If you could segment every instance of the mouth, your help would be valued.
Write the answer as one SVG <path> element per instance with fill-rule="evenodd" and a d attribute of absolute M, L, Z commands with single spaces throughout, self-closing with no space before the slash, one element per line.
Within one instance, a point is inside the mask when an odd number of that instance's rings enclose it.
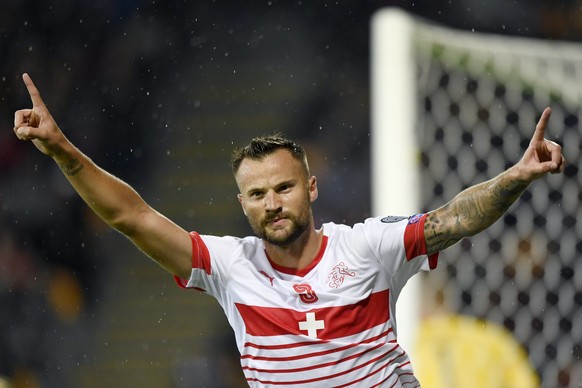
<path fill-rule="evenodd" d="M 280 215 L 281 216 L 271 217 L 266 219 L 264 223 L 265 225 L 280 226 L 284 224 L 286 222 L 287 218 L 286 216 Z"/>
<path fill-rule="evenodd" d="M 282 223 L 287 219 L 282 217 L 278 217 L 273 219 L 268 223 L 275 225 L 278 225 Z"/>

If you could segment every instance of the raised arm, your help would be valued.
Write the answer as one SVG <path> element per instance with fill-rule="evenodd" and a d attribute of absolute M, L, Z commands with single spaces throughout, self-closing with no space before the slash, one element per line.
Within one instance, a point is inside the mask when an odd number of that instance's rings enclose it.
<path fill-rule="evenodd" d="M 126 236 L 145 253 L 170 272 L 185 278 L 189 277 L 191 266 L 192 243 L 187 232 L 149 206 L 134 189 L 124 182 L 101 168 L 74 146 L 61 131 L 45 105 L 38 90 L 28 74 L 24 74 L 23 79 L 32 101 L 32 108 L 15 111 L 14 132 L 19 139 L 31 141 L 40 151 L 49 156 L 56 162 L 74 188 L 83 199 L 106 223 Z"/>
<path fill-rule="evenodd" d="M 558 173 L 564 171 L 565 161 L 559 145 L 544 138 L 545 129 L 551 114 L 551 108 L 546 108 L 542 114 L 529 145 L 523 156 L 519 162 L 493 179 L 471 187 L 463 191 L 445 205 L 438 209 L 429 213 L 425 223 L 425 233 L 428 253 L 433 253 L 449 247 L 465 237 L 471 236 L 487 228 L 502 216 L 515 201 L 519 198 L 529 185 L 533 181 L 548 173 Z"/>

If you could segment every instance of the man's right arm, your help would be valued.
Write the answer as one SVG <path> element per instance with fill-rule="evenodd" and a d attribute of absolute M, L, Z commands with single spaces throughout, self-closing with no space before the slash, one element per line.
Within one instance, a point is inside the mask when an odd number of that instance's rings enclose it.
<path fill-rule="evenodd" d="M 33 105 L 32 109 L 25 109 L 15 112 L 14 130 L 18 139 L 31 141 L 40 151 L 49 156 L 57 163 L 70 183 L 86 203 L 109 225 L 129 238 L 136 246 L 170 272 L 183 278 L 188 278 L 191 270 L 192 243 L 189 234 L 183 229 L 148 205 L 134 189 L 124 182 L 101 168 L 74 146 L 64 135 L 55 122 L 42 100 L 38 91 L 29 76 L 25 74 L 23 79 L 30 95 Z"/>

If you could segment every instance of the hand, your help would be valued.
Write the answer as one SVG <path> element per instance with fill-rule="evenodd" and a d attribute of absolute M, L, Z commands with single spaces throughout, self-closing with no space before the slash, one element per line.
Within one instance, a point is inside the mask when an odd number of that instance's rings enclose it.
<path fill-rule="evenodd" d="M 522 174 L 526 180 L 531 181 L 539 178 L 547 173 L 559 173 L 564 170 L 566 162 L 561 150 L 561 146 L 554 142 L 544 138 L 545 129 L 549 120 L 551 113 L 551 108 L 546 108 L 542 114 L 529 145 L 518 165 Z"/>
<path fill-rule="evenodd" d="M 22 77 L 30 96 L 32 103 L 32 108 L 19 110 L 15 112 L 14 125 L 14 131 L 19 140 L 30 140 L 40 151 L 49 156 L 53 156 L 62 149 L 62 144 L 67 141 L 65 137 L 58 127 L 43 101 L 38 90 L 29 75 L 25 73 Z"/>

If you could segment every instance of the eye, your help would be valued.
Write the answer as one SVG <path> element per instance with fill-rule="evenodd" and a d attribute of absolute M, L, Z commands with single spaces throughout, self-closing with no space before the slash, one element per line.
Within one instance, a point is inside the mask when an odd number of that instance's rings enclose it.
<path fill-rule="evenodd" d="M 260 198 L 263 196 L 263 192 L 261 191 L 252 191 L 249 195 L 250 198 L 255 198 L 253 199 Z"/>
<path fill-rule="evenodd" d="M 288 192 L 294 185 L 291 183 L 286 183 L 279 186 L 277 191 L 280 192 Z"/>

